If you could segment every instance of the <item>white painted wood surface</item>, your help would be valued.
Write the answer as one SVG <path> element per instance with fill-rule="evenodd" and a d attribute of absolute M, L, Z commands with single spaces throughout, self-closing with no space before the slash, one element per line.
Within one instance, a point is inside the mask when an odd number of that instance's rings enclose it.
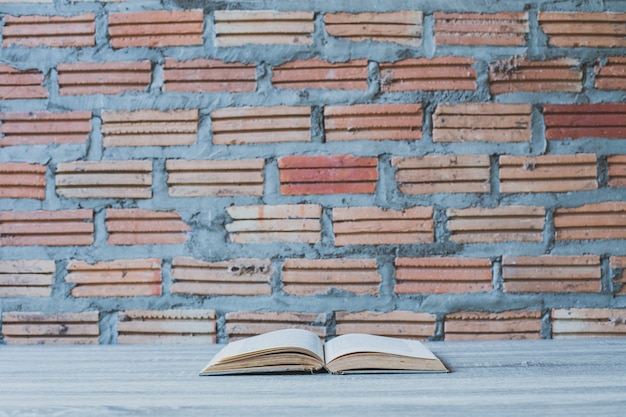
<path fill-rule="evenodd" d="M 168 416 L 339 416 L 488 416 L 626 416 L 626 339 L 611 339 L 471 342 L 434 342 L 427 344 L 453 371 L 449 374 L 307 375 L 271 375 L 200 377 L 196 374 L 218 350 L 220 346 L 126 346 L 114 345 L 92 346 L 38 346 L 26 347 L 0 346 L 0 416 L 125 416 L 129 415 Z"/>

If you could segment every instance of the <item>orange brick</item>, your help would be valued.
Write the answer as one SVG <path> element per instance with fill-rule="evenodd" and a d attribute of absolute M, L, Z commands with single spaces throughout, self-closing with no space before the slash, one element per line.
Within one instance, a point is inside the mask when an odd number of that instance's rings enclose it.
<path fill-rule="evenodd" d="M 135 209 L 106 209 L 106 227 L 108 234 L 107 243 L 113 245 L 139 245 L 162 244 L 183 244 L 187 239 L 188 232 L 192 229 L 180 218 L 180 215 L 176 212 Z"/>
<path fill-rule="evenodd" d="M 608 185 L 612 187 L 626 187 L 626 155 L 616 155 L 608 157 L 608 170 L 609 176 Z"/>
<path fill-rule="evenodd" d="M 117 327 L 119 344 L 211 344 L 216 342 L 216 319 L 214 310 L 128 310 L 119 313 Z"/>
<path fill-rule="evenodd" d="M 584 104 L 544 105 L 543 113 L 547 139 L 574 139 L 590 137 L 603 138 L 626 138 L 626 103 L 595 103 L 593 104 Z"/>
<path fill-rule="evenodd" d="M 95 94 L 114 95 L 126 92 L 141 92 L 146 90 L 151 83 L 152 75 L 152 65 L 150 61 L 142 61 L 138 62 L 94 62 L 62 63 L 58 65 L 58 81 L 61 95 L 91 95 Z"/>
<path fill-rule="evenodd" d="M 173 282 L 171 286 L 171 293 L 202 295 L 246 296 L 267 295 L 271 294 L 270 282 L 272 274 L 272 267 L 269 259 L 234 259 L 227 261 L 207 262 L 187 257 L 177 257 L 173 259 L 172 272 Z"/>
<path fill-rule="evenodd" d="M 338 336 L 343 334 L 356 333 L 374 334 L 379 335 L 407 339 L 419 339 L 423 340 L 433 336 L 436 328 L 436 316 L 432 314 L 428 313 L 405 311 L 397 310 L 399 311 L 383 312 L 366 311 L 354 312 L 339 311 L 335 313 L 336 323 L 336 333 Z"/>
<path fill-rule="evenodd" d="M 475 61 L 469 58 L 461 57 L 439 57 L 431 59 L 423 58 L 401 60 L 394 63 L 380 63 L 380 82 L 381 90 L 385 92 L 411 91 L 420 90 L 428 91 L 445 90 L 476 90 L 476 71 L 473 67 Z"/>
<path fill-rule="evenodd" d="M 52 47 L 88 47 L 95 46 L 95 17 L 93 13 L 68 17 L 58 16 L 38 16 L 34 15 L 20 16 L 6 16 L 2 30 L 3 42 L 3 47 L 8 47 L 12 45 L 27 47 L 47 46 Z"/>
<path fill-rule="evenodd" d="M 371 194 L 375 192 L 378 179 L 378 162 L 377 158 L 358 157 L 350 155 L 331 155 L 327 156 L 319 155 L 317 156 L 287 156 L 279 158 L 278 165 L 280 176 L 280 190 L 283 195 L 337 194 Z"/>
<path fill-rule="evenodd" d="M 300 45 L 311 45 L 313 41 L 314 23 L 314 13 L 307 11 L 279 11 L 263 10 L 259 11 L 247 10 L 221 10 L 214 12 L 215 26 L 215 46 L 222 47 L 241 46 L 251 44 L 277 44 Z"/>
<path fill-rule="evenodd" d="M 152 161 L 81 161 L 62 163 L 58 163 L 55 174 L 56 190 L 58 195 L 69 199 L 76 198 L 113 198 L 146 199 L 152 197 Z"/>
<path fill-rule="evenodd" d="M 0 297 L 50 297 L 54 282 L 55 264 L 54 260 L 0 260 Z"/>
<path fill-rule="evenodd" d="M 429 156 L 405 158 L 401 157 L 392 157 L 392 164 L 397 170 L 395 174 L 395 179 L 401 192 L 407 194 L 462 193 L 488 193 L 490 189 L 490 159 L 488 155 L 473 155 L 451 156 L 441 155 L 443 156 Z"/>
<path fill-rule="evenodd" d="M 225 328 L 229 341 L 237 340 L 271 331 L 289 328 L 296 328 L 311 331 L 321 338 L 325 338 L 327 333 L 325 324 L 326 316 L 324 313 L 307 313 L 285 312 L 253 312 L 239 311 L 235 312 L 226 313 L 226 323 Z"/>
<path fill-rule="evenodd" d="M 476 46 L 477 45 L 508 46 L 523 46 L 526 42 L 526 37 L 529 32 L 528 13 L 522 12 L 478 13 L 452 13 L 434 12 L 435 24 L 434 30 L 435 42 L 439 44 Z"/>
<path fill-rule="evenodd" d="M 540 28 L 548 37 L 550 46 L 571 48 L 578 47 L 599 47 L 603 48 L 626 47 L 626 42 L 624 26 L 626 22 L 626 13 L 602 12 L 598 13 L 582 12 L 539 12 L 539 19 Z"/>
<path fill-rule="evenodd" d="M 525 91 L 530 92 L 568 92 L 572 93 L 581 92 L 583 75 L 582 70 L 578 67 L 580 63 L 575 59 L 566 58 L 543 61 L 530 61 L 520 57 L 514 57 L 507 60 L 494 62 L 489 65 L 489 82 L 491 94 L 501 94 Z"/>
<path fill-rule="evenodd" d="M 626 203 L 621 202 L 608 202 L 593 204 L 589 204 L 574 208 L 559 208 L 555 211 L 554 220 L 557 240 L 587 240 L 610 239 L 626 239 Z"/>
<path fill-rule="evenodd" d="M 410 104 L 370 104 L 343 106 L 325 106 L 324 111 L 324 124 L 326 142 L 352 140 L 419 140 L 422 136 L 422 120 L 423 116 L 421 104 Z"/>
<path fill-rule="evenodd" d="M 616 257 L 614 256 L 610 258 L 610 264 L 613 274 L 613 279 L 614 293 L 619 295 L 626 294 L 626 256 L 620 256 Z"/>
<path fill-rule="evenodd" d="M 433 207 L 414 207 L 401 210 L 386 210 L 375 207 L 347 207 L 333 209 L 333 230 L 335 237 L 335 246 L 356 245 L 413 244 L 430 243 L 434 242 L 434 224 L 433 217 L 434 211 Z"/>
<path fill-rule="evenodd" d="M 174 46 L 203 45 L 203 38 L 204 15 L 202 10 L 169 11 L 162 10 L 157 11 L 110 13 L 108 21 L 109 35 L 110 42 L 113 48 L 140 47 L 163 47 Z"/>
<path fill-rule="evenodd" d="M 626 309 L 595 309 L 574 308 L 570 309 L 557 309 L 553 310 L 551 315 L 552 321 L 552 337 L 556 339 L 584 337 L 622 337 L 626 336 Z"/>
<path fill-rule="evenodd" d="M 468 244 L 477 243 L 491 243 L 511 241 L 526 242 L 541 242 L 543 238 L 543 231 L 545 219 L 545 211 L 543 207 L 523 206 L 502 206 L 495 208 L 475 208 L 459 209 L 451 208 L 447 210 L 448 222 L 448 229 L 451 234 L 450 239 L 455 242 Z"/>
<path fill-rule="evenodd" d="M 11 211 L 0 212 L 0 246 L 32 246 L 36 245 L 47 246 L 88 246 L 94 243 L 94 236 L 93 211 L 89 209 L 80 209 L 76 210 L 42 211 L 23 212 Z"/>
<path fill-rule="evenodd" d="M 13 99 L 31 99 L 48 98 L 48 93 L 46 89 L 43 85 L 44 79 L 44 75 L 37 70 L 19 70 L 8 65 L 0 65 L 0 100 Z"/>
<path fill-rule="evenodd" d="M 282 275 L 283 291 L 288 294 L 302 296 L 307 296 L 327 293 L 332 290 L 339 290 L 360 295 L 368 294 L 373 295 L 378 295 L 381 279 L 375 259 L 288 259 L 284 261 Z"/>
<path fill-rule="evenodd" d="M 45 200 L 46 177 L 46 168 L 44 165 L 23 163 L 0 163 L 0 198 L 25 198 Z"/>
<path fill-rule="evenodd" d="M 196 59 L 182 62 L 167 58 L 164 64 L 163 74 L 164 80 L 163 90 L 173 92 L 190 92 L 194 93 L 211 92 L 230 92 L 234 93 L 253 92 L 256 87 L 256 66 L 237 63 L 226 63 L 222 61 L 210 59 Z"/>
<path fill-rule="evenodd" d="M 549 255 L 534 257 L 519 257 L 504 255 L 502 262 L 502 272 L 504 280 L 504 292 L 540 293 L 559 292 L 600 292 L 602 288 L 601 278 L 602 274 L 599 256 L 593 255 L 571 256 L 553 256 Z"/>
<path fill-rule="evenodd" d="M 160 111 L 153 110 L 130 111 L 103 111 L 101 116 L 102 124 L 103 146 L 108 147 L 167 146 L 177 146 L 192 145 L 197 142 L 198 120 L 198 109 L 188 110 Z"/>
<path fill-rule="evenodd" d="M 76 285 L 70 290 L 73 297 L 125 297 L 148 296 L 158 296 L 162 294 L 161 259 L 129 259 L 127 260 L 103 261 L 91 264 L 83 261 L 74 260 L 70 261 L 67 267 L 68 273 L 65 278 L 65 282 Z"/>
<path fill-rule="evenodd" d="M 272 68 L 273 74 L 271 79 L 272 83 L 276 88 L 289 89 L 328 89 L 351 90 L 366 90 L 368 87 L 367 80 L 368 76 L 367 61 L 365 59 L 350 61 L 342 63 L 331 63 L 315 58 L 310 60 L 289 62 Z"/>
<path fill-rule="evenodd" d="M 454 258 L 449 257 L 443 258 L 396 258 L 395 265 L 396 269 L 395 292 L 399 294 L 410 294 L 433 293 L 437 294 L 487 292 L 492 290 L 492 278 L 491 263 L 489 259 Z"/>
<path fill-rule="evenodd" d="M 311 107 L 274 106 L 272 107 L 237 107 L 214 110 L 211 115 L 211 120 L 214 144 L 224 145 L 287 142 L 310 142 L 311 118 Z"/>
<path fill-rule="evenodd" d="M 7 146 L 59 144 L 82 144 L 86 142 L 91 130 L 91 121 L 92 113 L 88 111 L 76 111 L 74 112 L 55 113 L 49 112 L 14 112 L 0 113 L 0 135 L 0 147 Z"/>
<path fill-rule="evenodd" d="M 595 66 L 595 88 L 603 90 L 626 90 L 626 57 L 608 57 L 604 63 L 600 63 Z"/>
<path fill-rule="evenodd" d="M 320 205 L 300 205 L 248 206 L 232 206 L 227 208 L 227 212 L 233 221 L 225 226 L 232 243 L 258 243 L 285 242 L 314 244 L 321 240 L 321 221 L 322 209 Z"/>
<path fill-rule="evenodd" d="M 478 312 L 463 312 L 448 314 L 445 317 L 445 340 L 479 340 L 502 339 L 539 339 L 542 327 L 541 312 L 530 310 L 523 310 L 519 311 L 505 311 L 496 313 Z"/>
<path fill-rule="evenodd" d="M 539 193 L 546 192 L 555 193 L 590 190 L 598 189 L 596 159 L 596 154 L 577 154 L 573 155 L 545 155 L 534 157 L 500 155 L 500 190 L 504 193 Z"/>
<path fill-rule="evenodd" d="M 479 103 L 463 103 L 459 104 L 438 104 L 433 116 L 433 142 L 492 142 L 496 143 L 531 142 L 531 106 L 526 104 Z"/>
<path fill-rule="evenodd" d="M 99 330 L 99 314 L 96 310 L 78 313 L 51 313 L 29 312 L 6 312 L 2 314 L 2 333 L 7 343 L 17 345 L 39 345 L 48 344 L 52 345 L 69 344 L 98 344 Z"/>
<path fill-rule="evenodd" d="M 369 41 L 395 43 L 415 47 L 422 46 L 423 28 L 423 12 L 410 10 L 382 13 L 328 13 L 323 16 L 326 30 L 330 36 L 342 38 L 355 42 Z"/>

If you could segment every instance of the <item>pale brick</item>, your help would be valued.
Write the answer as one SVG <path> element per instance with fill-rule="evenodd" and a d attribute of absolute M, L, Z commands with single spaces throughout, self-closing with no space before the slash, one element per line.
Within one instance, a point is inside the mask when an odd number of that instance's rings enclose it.
<path fill-rule="evenodd" d="M 47 246 L 88 246 L 94 243 L 94 236 L 93 211 L 89 209 L 80 209 L 76 210 L 42 211 L 25 212 L 11 211 L 0 212 L 0 246 L 32 246 L 36 245 Z"/>
<path fill-rule="evenodd" d="M 505 311 L 496 313 L 478 312 L 463 312 L 446 314 L 444 321 L 445 340 L 479 340 L 502 339 L 539 339 L 542 327 L 541 312 L 532 310 L 521 310 L 517 311 Z"/>
<path fill-rule="evenodd" d="M 599 309 L 574 308 L 570 309 L 557 309 L 553 310 L 551 315 L 552 321 L 552 337 L 556 339 L 584 337 L 622 337 L 626 336 L 626 309 Z"/>
<path fill-rule="evenodd" d="M 106 209 L 106 227 L 108 234 L 107 243 L 113 245 L 139 245 L 162 244 L 182 244 L 187 240 L 188 234 L 191 229 L 181 218 L 177 212 L 173 211 L 162 211 L 135 209 Z"/>
<path fill-rule="evenodd" d="M 336 333 L 338 336 L 343 334 L 356 333 L 374 334 L 384 336 L 408 339 L 419 339 L 423 340 L 433 336 L 436 329 L 436 318 L 435 314 L 397 310 L 389 312 L 379 312 L 369 311 L 353 312 L 339 311 L 335 313 L 336 325 Z"/>
<path fill-rule="evenodd" d="M 614 293 L 619 295 L 626 294 L 626 256 L 614 256 L 610 258 L 610 265 L 613 272 L 612 278 Z"/>
<path fill-rule="evenodd" d="M 214 12 L 215 26 L 215 46 L 220 47 L 240 46 L 252 44 L 260 44 L 311 45 L 313 41 L 314 23 L 314 13 L 307 11 L 279 11 L 263 10 L 259 11 L 247 10 L 220 10 Z"/>
<path fill-rule="evenodd" d="M 434 30 L 435 42 L 439 44 L 475 46 L 480 45 L 503 46 L 521 46 L 526 44 L 526 37 L 529 31 L 528 13 L 522 12 L 478 13 L 452 13 L 434 12 L 435 23 Z"/>
<path fill-rule="evenodd" d="M 205 344 L 216 343 L 216 318 L 214 310 L 127 310 L 119 313 L 117 326 L 118 336 L 118 343 L 123 344 Z"/>
<path fill-rule="evenodd" d="M 54 284 L 55 262 L 52 260 L 0 260 L 0 297 L 50 297 L 52 290 L 52 285 Z"/>
<path fill-rule="evenodd" d="M 410 10 L 381 13 L 366 12 L 362 13 L 328 13 L 324 15 L 324 22 L 327 33 L 331 36 L 345 39 L 355 42 L 369 41 L 393 43 L 415 47 L 422 46 L 423 30 L 423 12 Z"/>
<path fill-rule="evenodd" d="M 2 317 L 2 334 L 8 344 L 24 345 L 59 344 L 99 344 L 99 313 L 95 311 L 77 313 L 51 313 L 29 312 L 3 312 Z"/>
<path fill-rule="evenodd" d="M 624 28 L 626 24 L 626 13 L 600 12 L 540 12 L 538 17 L 541 30 L 548 36 L 548 42 L 551 46 L 568 48 L 585 47 L 607 48 L 626 47 L 626 32 Z"/>
<path fill-rule="evenodd" d="M 322 339 L 325 338 L 327 333 L 325 324 L 327 316 L 323 313 L 272 312 L 253 312 L 239 311 L 235 312 L 226 313 L 226 323 L 225 328 L 229 341 L 237 340 L 271 331 L 292 328 L 304 329 L 312 332 Z"/>
<path fill-rule="evenodd" d="M 603 90 L 626 90 L 626 57 L 609 57 L 602 63 L 600 63 L 594 67 L 595 73 L 595 88 Z"/>

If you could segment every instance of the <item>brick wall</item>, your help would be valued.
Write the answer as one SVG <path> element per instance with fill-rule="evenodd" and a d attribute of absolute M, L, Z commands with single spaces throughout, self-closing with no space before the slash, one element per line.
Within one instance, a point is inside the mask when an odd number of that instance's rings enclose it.
<path fill-rule="evenodd" d="M 476 0 L 406 1 L 153 1 L 0 0 L 0 343 L 220 343 L 282 327 L 306 327 L 322 337 L 357 331 L 431 340 L 575 337 L 626 335 L 626 3 L 545 0 L 484 2 Z"/>

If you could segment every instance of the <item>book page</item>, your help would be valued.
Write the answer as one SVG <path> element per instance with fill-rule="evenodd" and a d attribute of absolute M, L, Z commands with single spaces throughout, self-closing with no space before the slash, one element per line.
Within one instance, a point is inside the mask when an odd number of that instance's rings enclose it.
<path fill-rule="evenodd" d="M 438 360 L 434 354 L 419 341 L 408 340 L 365 334 L 348 334 L 337 337 L 326 343 L 324 347 L 326 360 L 326 364 L 337 358 L 348 354 L 374 352 L 405 356 L 418 358 Z"/>

